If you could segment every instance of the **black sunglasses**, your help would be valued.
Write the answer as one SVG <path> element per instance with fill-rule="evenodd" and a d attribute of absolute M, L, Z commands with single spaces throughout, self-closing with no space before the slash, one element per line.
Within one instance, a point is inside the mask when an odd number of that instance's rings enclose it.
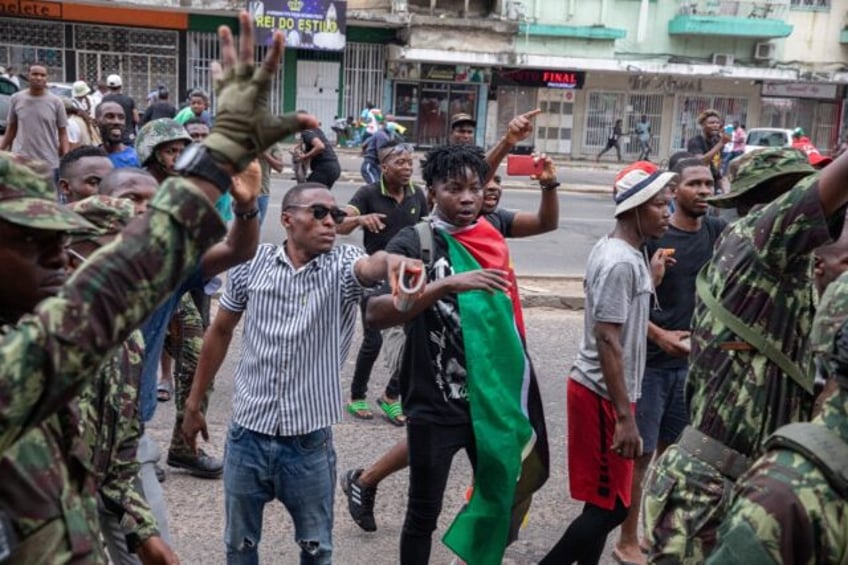
<path fill-rule="evenodd" d="M 331 207 L 321 204 L 292 204 L 287 206 L 286 205 L 286 210 L 293 208 L 306 209 L 311 209 L 314 219 L 319 220 L 323 220 L 329 213 L 336 224 L 340 224 L 348 214 L 345 211 L 337 207 Z"/>

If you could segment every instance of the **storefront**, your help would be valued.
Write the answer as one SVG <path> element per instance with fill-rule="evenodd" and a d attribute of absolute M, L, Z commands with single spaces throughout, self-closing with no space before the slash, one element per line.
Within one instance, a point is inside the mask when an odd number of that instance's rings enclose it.
<path fill-rule="evenodd" d="M 802 127 L 812 141 L 822 152 L 827 152 L 837 144 L 839 132 L 841 101 L 839 97 L 839 87 L 834 84 L 804 83 L 781 83 L 767 82 L 762 84 L 762 105 L 760 125 L 764 127 L 772 127 L 792 129 Z"/>
<path fill-rule="evenodd" d="M 410 62 L 389 62 L 388 69 L 391 91 L 391 110 L 400 124 L 407 128 L 406 138 L 420 147 L 432 147 L 446 142 L 450 131 L 450 116 L 459 113 L 467 113 L 477 118 L 481 124 L 481 100 L 485 100 L 486 91 L 489 80 L 488 70 L 464 65 L 444 65 Z M 482 143 L 482 127 L 478 127 L 478 143 Z"/>
<path fill-rule="evenodd" d="M 510 121 L 516 116 L 536 108 L 541 109 L 542 113 L 535 119 L 534 136 L 523 145 L 533 146 L 536 151 L 554 154 L 570 154 L 572 150 L 572 142 L 574 123 L 574 104 L 578 91 L 582 88 L 585 81 L 585 73 L 580 71 L 540 69 L 494 69 L 492 75 L 492 86 L 490 92 L 490 100 L 496 100 L 494 138 L 488 136 L 487 140 L 491 143 L 505 134 Z"/>
<path fill-rule="evenodd" d="M 630 160 L 639 156 L 640 144 L 634 128 L 644 115 L 651 127 L 651 160 L 664 159 L 675 152 L 685 149 L 689 139 L 699 134 L 701 130 L 697 123 L 698 115 L 707 108 L 715 108 L 728 123 L 738 120 L 752 128 L 749 117 L 759 115 L 758 86 L 751 80 L 727 80 L 676 75 L 588 72 L 584 92 L 574 100 L 576 115 L 583 115 L 581 123 L 575 124 L 578 136 L 571 153 L 576 157 L 591 158 L 604 148 L 615 121 L 622 119 L 624 134 L 620 141 L 623 157 Z"/>

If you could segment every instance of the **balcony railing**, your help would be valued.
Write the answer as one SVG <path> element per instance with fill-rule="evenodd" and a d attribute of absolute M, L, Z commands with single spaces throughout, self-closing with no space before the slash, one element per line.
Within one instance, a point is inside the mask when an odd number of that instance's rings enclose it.
<path fill-rule="evenodd" d="M 679 0 L 678 15 L 683 15 L 764 19 L 772 19 L 781 20 L 786 16 L 790 4 L 789 0 L 745 1 L 721 0 L 702 0 L 698 1 L 686 0 Z"/>

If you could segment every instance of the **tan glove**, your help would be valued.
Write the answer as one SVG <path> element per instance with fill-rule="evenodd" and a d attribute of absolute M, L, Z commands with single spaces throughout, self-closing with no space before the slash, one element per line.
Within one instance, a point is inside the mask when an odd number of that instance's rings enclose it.
<path fill-rule="evenodd" d="M 222 47 L 223 73 L 219 70 L 213 73 L 215 79 L 215 91 L 218 99 L 214 125 L 210 134 L 204 143 L 216 158 L 230 163 L 237 172 L 243 171 L 258 156 L 275 143 L 298 131 L 317 125 L 315 118 L 308 115 L 287 114 L 283 116 L 275 116 L 269 111 L 268 104 L 272 77 L 277 71 L 282 53 L 282 34 L 275 33 L 274 48 L 270 49 L 265 62 L 257 69 L 253 63 L 253 24 L 246 12 L 241 12 L 240 17 L 241 30 L 240 39 L 240 61 L 236 60 L 231 31 L 224 26 L 219 32 Z"/>

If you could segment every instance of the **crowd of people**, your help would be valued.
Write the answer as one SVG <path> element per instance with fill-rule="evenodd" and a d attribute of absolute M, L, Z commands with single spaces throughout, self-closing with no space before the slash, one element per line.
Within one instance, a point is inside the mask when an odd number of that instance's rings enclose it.
<path fill-rule="evenodd" d="M 536 212 L 503 210 L 498 166 L 512 149 L 531 135 L 538 109 L 515 117 L 488 153 L 474 145 L 476 122 L 469 114 L 453 115 L 449 142 L 430 151 L 422 164 L 423 187 L 413 182 L 413 149 L 392 135 L 391 116 L 376 119 L 364 145 L 363 186 L 341 207 L 330 190 L 340 175 L 339 161 L 316 119 L 304 111 L 276 118 L 267 107 L 268 91 L 282 54 L 282 34 L 276 32 L 265 62 L 253 68 L 253 26 L 244 12 L 238 46 L 228 27 L 220 30 L 222 64 L 213 66 L 218 111 L 211 115 L 208 94 L 195 89 L 179 111 L 163 86 L 153 92 L 144 113 L 123 93 L 121 76 L 109 75 L 99 101 L 82 81 L 65 102 L 46 91 L 47 69 L 31 65 L 28 89 L 13 95 L 0 165 L 0 563 L 179 563 L 170 543 L 160 452 L 148 429 L 159 402 L 174 399 L 177 411 L 165 463 L 207 480 L 223 477 L 227 563 L 258 563 L 264 507 L 277 499 L 292 517 L 301 563 L 331 563 L 336 465 L 332 428 L 347 412 L 357 420 L 375 417 L 366 396 L 372 369 L 382 348 L 392 377 L 375 404 L 387 421 L 406 428 L 406 436 L 372 464 L 342 472 L 338 478 L 352 519 L 365 531 L 377 530 L 373 506 L 380 481 L 408 466 L 409 490 L 398 555 L 387 562 L 427 564 L 454 455 L 463 450 L 471 462 L 470 495 L 443 540 L 465 563 L 500 564 L 549 473 L 548 439 L 567 442 L 570 494 L 584 506 L 540 563 L 598 563 L 610 532 L 622 526 L 612 555 L 620 563 L 844 563 L 848 552 L 844 506 L 848 455 L 848 236 L 845 231 L 847 157 L 825 158 L 796 130 L 794 146 L 735 154 L 735 139 L 712 109 L 698 117 L 704 132 L 662 170 L 650 162 L 650 124 L 644 115 L 637 125 L 643 159 L 622 169 L 615 179 L 615 227 L 594 246 L 586 263 L 584 333 L 567 381 L 567 438 L 548 438 L 507 239 L 545 234 L 559 226 L 558 169 L 547 155 L 538 155 L 539 206 Z M 240 323 L 243 331 L 224 461 L 203 452 L 196 437 L 208 438 L 206 414 L 211 388 Z M 284 168 L 277 142 L 297 132 L 305 178 L 286 192 L 281 204 L 282 244 L 259 244 L 260 226 L 268 211 L 271 171 Z M 364 329 L 347 403 L 339 379 L 360 317 Z M 364 247 L 336 244 L 336 236 L 362 228 Z M 226 285 L 212 320 L 209 299 L 226 271 Z M 730 219 L 710 214 L 713 208 L 735 210 Z M 721 149 L 734 143 L 725 167 Z"/>

